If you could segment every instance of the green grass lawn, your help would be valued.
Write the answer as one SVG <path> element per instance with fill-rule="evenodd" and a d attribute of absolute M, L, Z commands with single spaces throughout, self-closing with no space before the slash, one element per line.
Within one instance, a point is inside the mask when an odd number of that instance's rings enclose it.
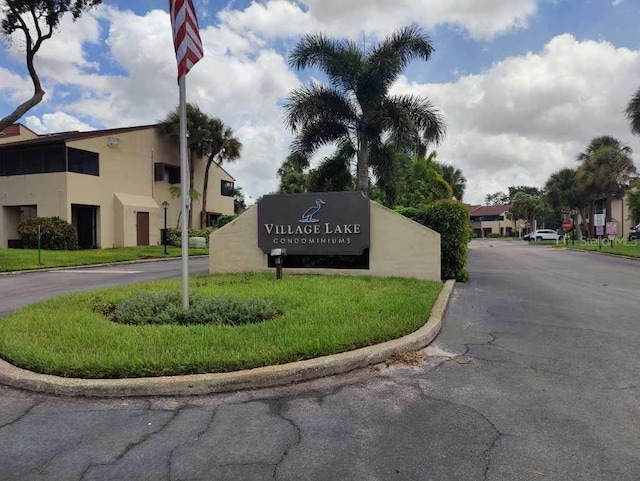
<path fill-rule="evenodd" d="M 76 250 L 72 251 L 41 251 L 41 264 L 38 264 L 38 251 L 29 249 L 0 249 L 0 272 L 7 272 L 21 270 L 96 264 L 166 257 L 162 246 L 146 246 L 144 247 L 133 247 L 110 249 Z M 181 249 L 176 247 L 168 247 L 168 256 L 177 257 L 181 255 Z M 193 249 L 189 250 L 190 255 L 208 255 L 208 249 Z"/>
<path fill-rule="evenodd" d="M 91 309 L 95 295 L 103 295 L 105 300 L 118 303 L 139 291 L 180 291 L 180 280 L 166 280 L 64 296 L 29 306 L 0 319 L 0 356 L 13 364 L 38 372 L 73 377 L 98 378 L 115 378 L 221 372 L 289 362 L 342 352 L 396 338 L 414 331 L 425 323 L 443 284 L 438 282 L 407 279 L 334 276 L 287 276 L 278 282 L 269 274 L 195 276 L 191 281 L 190 291 L 210 296 L 231 295 L 268 300 L 283 313 L 281 317 L 261 323 L 238 326 L 212 325 L 179 326 L 175 325 L 138 326 L 113 323 Z"/>
<path fill-rule="evenodd" d="M 602 242 L 601 249 L 598 245 L 598 240 L 584 241 L 576 241 L 573 246 L 570 241 L 567 246 L 569 248 L 613 254 L 640 258 L 640 241 L 627 241 L 619 239 L 613 241 L 612 245 L 607 242 Z"/>

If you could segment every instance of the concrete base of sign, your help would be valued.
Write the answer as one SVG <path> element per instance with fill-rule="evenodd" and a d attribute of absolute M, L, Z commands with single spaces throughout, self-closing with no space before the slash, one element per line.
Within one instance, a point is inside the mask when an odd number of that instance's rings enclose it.
<path fill-rule="evenodd" d="M 368 275 L 380 277 L 399 277 L 437 280 L 441 280 L 441 245 L 440 234 L 372 201 L 371 210 L 370 268 L 366 270 L 354 269 L 285 269 L 284 273 L 301 273 L 355 275 Z M 263 272 L 276 272 L 267 266 L 267 257 L 258 246 L 257 206 L 253 206 L 238 218 L 211 234 L 209 242 L 210 246 L 210 273 Z M 277 246 L 286 248 L 285 244 Z"/>

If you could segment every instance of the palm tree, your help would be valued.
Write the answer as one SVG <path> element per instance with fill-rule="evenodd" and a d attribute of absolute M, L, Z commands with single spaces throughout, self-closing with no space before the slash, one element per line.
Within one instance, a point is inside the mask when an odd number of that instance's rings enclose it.
<path fill-rule="evenodd" d="M 625 111 L 627 119 L 631 122 L 631 129 L 634 134 L 640 135 L 640 87 L 630 101 Z"/>
<path fill-rule="evenodd" d="M 465 189 L 466 189 L 466 179 L 463 175 L 461 170 L 451 165 L 447 165 L 439 162 L 435 162 L 435 167 L 437 171 L 451 187 L 453 192 L 453 196 L 457 201 L 462 201 Z"/>
<path fill-rule="evenodd" d="M 187 130 L 188 134 L 187 145 L 189 152 L 189 185 L 190 191 L 193 187 L 195 166 L 194 165 L 196 156 L 199 158 L 210 154 L 212 147 L 212 138 L 210 130 L 210 118 L 200 110 L 198 106 L 188 103 L 186 107 L 187 113 Z M 176 108 L 160 123 L 159 128 L 160 133 L 166 136 L 173 145 L 179 145 L 180 141 L 180 119 L 179 108 Z M 188 226 L 192 227 L 192 218 L 193 196 L 190 203 Z"/>
<path fill-rule="evenodd" d="M 233 136 L 233 132 L 231 128 L 224 125 L 220 119 L 216 118 L 212 118 L 209 122 L 209 134 L 211 137 L 211 150 L 208 157 L 205 169 L 203 185 L 202 207 L 201 216 L 201 228 L 207 227 L 207 198 L 210 167 L 214 162 L 220 167 L 224 161 L 231 162 L 236 160 L 240 157 L 242 149 L 242 144 L 238 139 Z"/>
<path fill-rule="evenodd" d="M 331 156 L 324 158 L 317 167 L 309 172 L 308 177 L 308 189 L 312 192 L 325 192 L 353 190 L 354 180 L 350 167 L 350 160 L 353 158 L 354 154 L 349 145 L 344 145 Z"/>
<path fill-rule="evenodd" d="M 592 201 L 601 197 L 606 197 L 609 204 L 612 198 L 622 196 L 629 188 L 631 182 L 637 173 L 636 168 L 631 157 L 632 149 L 613 137 L 599 137 L 591 141 L 590 145 L 584 153 L 578 157 L 582 159 L 582 163 L 578 168 L 576 174 L 576 183 L 580 192 Z M 593 220 L 594 216 L 590 214 L 590 219 Z M 589 232 L 593 231 L 591 224 Z M 606 211 L 610 214 L 610 207 Z M 599 145 L 596 149 L 592 147 Z"/>
<path fill-rule="evenodd" d="M 585 193 L 578 188 L 576 181 L 576 169 L 564 168 L 552 174 L 547 181 L 544 189 L 548 204 L 553 208 L 560 212 L 564 211 L 577 210 L 581 214 L 582 219 L 586 219 L 586 214 L 585 205 L 589 204 L 591 200 Z M 587 235 L 586 226 L 583 226 L 582 235 Z"/>
<path fill-rule="evenodd" d="M 308 158 L 299 155 L 291 154 L 287 158 L 281 165 L 277 172 L 277 174 L 280 179 L 279 193 L 303 193 L 307 191 L 308 181 L 308 174 L 303 171 L 309 167 L 309 162 Z"/>
<path fill-rule="evenodd" d="M 619 151 L 626 156 L 630 156 L 632 152 L 631 148 L 619 140 L 614 137 L 609 135 L 594 137 L 590 142 L 586 149 L 577 156 L 577 160 L 581 162 L 585 161 L 598 150 L 604 147 L 611 147 Z"/>
<path fill-rule="evenodd" d="M 169 194 L 172 199 L 181 199 L 181 187 L 177 185 L 169 187 Z M 190 198 L 197 201 L 201 198 L 200 192 L 192 188 L 189 192 Z M 180 227 L 180 221 L 182 213 L 182 208 L 178 215 L 176 227 L 178 230 Z"/>
<path fill-rule="evenodd" d="M 369 189 L 369 166 L 376 163 L 385 152 L 383 140 L 390 140 L 398 151 L 418 144 L 418 134 L 427 142 L 439 143 L 445 135 L 445 125 L 439 113 L 427 98 L 415 95 L 389 95 L 389 88 L 413 59 L 428 60 L 434 49 L 428 36 L 418 26 L 408 26 L 397 31 L 370 49 L 363 49 L 353 41 L 331 39 L 319 33 L 303 36 L 289 57 L 290 65 L 297 69 L 317 67 L 325 71 L 330 85 L 315 83 L 296 89 L 291 93 L 285 106 L 287 124 L 296 135 L 292 145 L 293 152 L 308 156 L 325 144 L 337 143 L 339 149 L 349 145 L 357 160 L 358 188 L 367 194 Z"/>

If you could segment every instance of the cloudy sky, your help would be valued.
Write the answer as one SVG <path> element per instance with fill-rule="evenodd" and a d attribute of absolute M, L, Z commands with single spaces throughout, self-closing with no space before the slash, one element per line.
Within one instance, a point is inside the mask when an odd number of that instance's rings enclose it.
<path fill-rule="evenodd" d="M 575 157 L 594 136 L 610 134 L 631 145 L 640 168 L 640 138 L 631 136 L 624 114 L 624 107 L 640 84 L 640 1 L 630 0 L 195 0 L 206 56 L 188 75 L 188 100 L 232 127 L 245 146 L 242 159 L 227 168 L 245 192 L 255 198 L 278 188 L 276 170 L 287 154 L 292 134 L 284 127 L 282 105 L 289 91 L 319 76 L 317 71 L 296 72 L 288 67 L 287 56 L 301 34 L 316 32 L 354 39 L 369 45 L 409 22 L 421 25 L 430 35 L 437 51 L 429 62 L 413 62 L 392 90 L 399 93 L 417 93 L 427 96 L 442 112 L 448 125 L 447 139 L 437 148 L 439 160 L 459 167 L 469 181 L 464 201 L 481 204 L 486 194 L 520 184 L 541 186 L 553 171 L 576 164 Z M 44 45 L 36 63 L 47 93 L 44 101 L 20 121 L 38 133 L 141 125 L 158 122 L 179 102 L 167 1 L 153 0 L 107 0 L 76 23 L 64 21 L 58 33 Z M 31 85 L 24 68 L 22 41 L 17 35 L 10 44 L 0 45 L 0 116 L 30 96 Z"/>

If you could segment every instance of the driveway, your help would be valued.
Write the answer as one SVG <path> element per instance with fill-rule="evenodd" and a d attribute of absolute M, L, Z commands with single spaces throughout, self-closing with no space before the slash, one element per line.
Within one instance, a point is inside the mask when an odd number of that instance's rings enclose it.
<path fill-rule="evenodd" d="M 383 365 L 345 375 L 277 389 L 187 398 L 154 398 L 106 400 L 57 398 L 0 388 L 0 480 L 159 480 L 182 481 L 209 480 L 554 480 L 637 480 L 640 472 L 640 322 L 637 309 L 640 280 L 639 262 L 502 241 L 474 241 L 470 250 L 470 283 L 457 285 L 439 339 L 425 351 L 387 366 Z"/>

